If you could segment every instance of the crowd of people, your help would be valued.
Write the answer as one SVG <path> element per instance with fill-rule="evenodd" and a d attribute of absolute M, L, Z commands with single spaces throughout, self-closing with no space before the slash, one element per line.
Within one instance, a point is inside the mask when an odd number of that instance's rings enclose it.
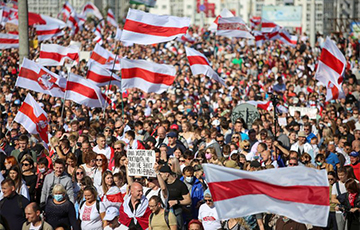
<path fill-rule="evenodd" d="M 103 87 L 102 91 L 111 98 L 115 105 L 104 108 L 89 108 L 69 101 L 14 86 L 19 70 L 19 53 L 17 49 L 1 50 L 1 76 L 0 111 L 1 138 L 0 147 L 1 191 L 0 212 L 1 229 L 19 230 L 24 229 L 88 230 L 107 229 L 187 229 L 191 230 L 242 229 L 360 229 L 360 192 L 359 188 L 360 172 L 360 118 L 359 113 L 360 79 L 359 58 L 360 45 L 357 38 L 331 35 L 351 66 L 345 73 L 343 87 L 346 98 L 325 101 L 326 87 L 315 80 L 315 72 L 324 39 L 321 34 L 317 34 L 315 46 L 311 47 L 306 33 L 300 36 L 296 47 L 286 46 L 278 41 L 269 41 L 259 48 L 247 40 L 216 36 L 213 32 L 194 26 L 189 29 L 189 35 L 194 39 L 193 43 L 178 41 L 145 46 L 137 45 L 126 47 L 120 42 L 115 40 L 116 28 L 107 26 L 103 30 L 103 47 L 120 56 L 132 59 L 142 59 L 175 66 L 177 71 L 176 79 L 170 88 L 161 95 L 143 92 L 135 88 L 122 91 L 114 85 Z M 202 167 L 204 163 L 220 165 L 240 170 L 255 171 L 281 167 L 309 167 L 327 171 L 330 188 L 330 202 L 329 225 L 325 228 L 298 223 L 284 216 L 265 213 L 225 220 L 219 219 Z M 36 135 L 31 135 L 13 119 L 27 94 L 31 93 L 48 114 L 50 145 L 45 147 Z M 154 150 L 156 157 L 154 168 L 157 177 L 129 176 L 127 153 L 128 149 L 141 149 Z M 278 117 L 274 117 L 273 111 L 258 109 L 260 116 L 250 124 L 242 118 L 231 119 L 233 108 L 247 101 L 268 101 L 273 95 L 277 96 L 279 105 Z M 186 58 L 184 46 L 191 46 L 207 56 L 213 68 L 226 83 L 226 87 L 203 75 L 193 76 Z M 83 30 L 73 36 L 69 35 L 70 29 L 65 30 L 66 35 L 44 42 L 68 46 L 71 41 L 79 42 L 82 51 L 92 51 L 95 45 L 93 32 L 94 24 L 88 20 Z M 69 71 L 84 77 L 87 71 L 86 60 L 81 61 L 69 69 L 62 66 L 48 68 L 52 71 L 65 77 Z M 292 106 L 318 109 L 315 119 L 297 111 L 292 116 L 288 109 Z M 29 59 L 36 60 L 39 56 L 39 45 L 34 34 L 31 44 Z M 238 204 L 240 208 L 252 204 Z M 280 124 L 274 119 L 283 119 Z M 1 32 L 7 32 L 5 26 Z M 64 106 L 63 118 L 61 111 Z"/>

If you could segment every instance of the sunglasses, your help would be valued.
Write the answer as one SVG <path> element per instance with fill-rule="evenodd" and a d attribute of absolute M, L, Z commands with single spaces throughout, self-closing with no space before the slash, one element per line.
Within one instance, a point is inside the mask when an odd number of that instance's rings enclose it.
<path fill-rule="evenodd" d="M 238 140 L 239 136 L 235 136 L 232 138 L 237 138 Z"/>
<path fill-rule="evenodd" d="M 104 160 L 102 159 L 96 159 L 96 161 L 100 161 L 100 162 Z"/>
<path fill-rule="evenodd" d="M 28 163 L 23 163 L 22 166 L 30 166 L 30 164 Z"/>
<path fill-rule="evenodd" d="M 213 200 L 211 199 L 205 199 L 203 200 L 207 203 L 208 202 L 213 202 Z"/>
<path fill-rule="evenodd" d="M 248 145 L 244 146 L 244 148 L 249 148 L 250 146 L 251 145 Z"/>
<path fill-rule="evenodd" d="M 295 163 L 289 163 L 289 166 L 297 166 L 299 164 Z"/>
<path fill-rule="evenodd" d="M 328 178 L 329 181 L 334 181 L 336 179 L 332 178 Z"/>
<path fill-rule="evenodd" d="M 121 150 L 121 148 L 114 148 L 114 150 Z"/>
<path fill-rule="evenodd" d="M 83 175 L 85 173 L 81 172 L 76 172 L 76 175 Z"/>
<path fill-rule="evenodd" d="M 186 160 L 181 160 L 178 162 L 184 163 L 185 161 Z"/>
<path fill-rule="evenodd" d="M 105 132 L 109 132 L 111 130 L 105 130 Z"/>

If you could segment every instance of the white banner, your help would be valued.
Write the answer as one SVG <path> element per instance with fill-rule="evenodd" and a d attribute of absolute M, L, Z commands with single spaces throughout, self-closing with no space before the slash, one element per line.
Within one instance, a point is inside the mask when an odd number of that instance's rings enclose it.
<path fill-rule="evenodd" d="M 290 115 L 293 116 L 294 116 L 294 112 L 296 111 L 300 111 L 300 115 L 302 116 L 306 115 L 310 118 L 308 119 L 316 119 L 317 113 L 317 108 L 298 107 L 290 106 L 289 109 Z"/>
<path fill-rule="evenodd" d="M 156 177 L 153 167 L 155 163 L 155 152 L 152 150 L 139 150 L 141 149 L 135 150 L 131 149 L 127 150 L 127 156 L 129 161 L 128 164 L 128 170 L 129 176 L 141 176 Z"/>

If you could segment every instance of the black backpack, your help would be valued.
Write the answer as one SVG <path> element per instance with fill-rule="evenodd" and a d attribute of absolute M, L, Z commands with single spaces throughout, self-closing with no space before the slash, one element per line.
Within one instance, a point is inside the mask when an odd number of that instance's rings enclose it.
<path fill-rule="evenodd" d="M 169 209 L 164 209 L 164 218 L 167 225 L 170 230 L 169 219 Z M 149 219 L 149 226 L 151 226 L 151 222 L 154 215 L 154 213 L 151 213 Z"/>

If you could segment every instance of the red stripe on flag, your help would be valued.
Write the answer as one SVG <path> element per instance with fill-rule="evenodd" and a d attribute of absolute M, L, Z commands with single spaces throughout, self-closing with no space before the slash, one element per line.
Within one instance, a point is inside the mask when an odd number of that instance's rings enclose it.
<path fill-rule="evenodd" d="M 262 22 L 262 26 L 261 24 L 262 27 L 270 28 L 274 28 L 278 25 L 277 24 L 270 22 Z"/>
<path fill-rule="evenodd" d="M 38 35 L 55 35 L 55 34 L 60 32 L 63 30 L 58 28 L 57 29 L 49 30 L 37 30 L 36 33 Z"/>
<path fill-rule="evenodd" d="M 184 27 L 180 28 L 176 27 L 170 27 L 156 26 L 147 24 L 140 22 L 134 21 L 126 18 L 126 22 L 123 30 L 150 35 L 168 37 L 180 34 L 186 34 L 188 27 Z"/>
<path fill-rule="evenodd" d="M 94 89 L 91 88 L 85 85 L 75 82 L 68 81 L 66 86 L 66 90 L 73 91 L 77 93 L 82 95 L 91 99 L 99 100 L 99 99 Z"/>
<path fill-rule="evenodd" d="M 287 201 L 291 202 L 311 204 L 318 205 L 322 205 L 329 206 L 329 187 L 325 186 L 308 186 L 304 185 L 290 186 L 283 186 L 271 184 L 255 180 L 247 179 L 237 179 L 239 180 L 227 181 L 215 182 L 209 183 L 210 190 L 211 190 L 214 201 L 218 201 L 230 199 L 237 197 L 249 195 L 264 195 L 283 201 Z"/>
<path fill-rule="evenodd" d="M 97 62 L 101 64 L 105 64 L 107 63 L 107 59 L 106 59 L 102 56 L 95 52 L 92 52 L 90 59 L 95 60 Z"/>
<path fill-rule="evenodd" d="M 45 115 L 41 113 L 39 117 L 36 116 L 34 112 L 34 108 L 30 105 L 28 104 L 24 101 L 19 109 L 19 113 L 20 112 L 27 116 L 31 120 L 32 120 L 35 125 L 36 125 L 36 129 L 40 136 L 42 140 L 48 143 L 48 139 L 47 132 L 48 127 L 47 126 L 43 129 L 42 130 L 40 126 L 39 128 L 39 122 L 42 121 L 47 122 L 47 119 Z"/>
<path fill-rule="evenodd" d="M 114 16 L 110 13 L 108 13 L 107 16 L 115 20 Z"/>
<path fill-rule="evenodd" d="M 209 64 L 205 58 L 201 56 L 188 56 L 188 58 L 190 65 L 196 65 L 194 64 L 205 65 L 209 65 Z"/>
<path fill-rule="evenodd" d="M 43 86 L 39 80 L 40 77 L 41 79 L 41 76 L 48 73 L 41 69 L 39 73 L 37 73 L 31 69 L 26 68 L 22 67 L 20 70 L 19 75 L 17 76 L 21 77 L 26 78 L 33 81 L 37 82 L 44 90 L 51 90 L 49 89 L 45 89 L 47 88 Z M 53 84 L 53 88 L 58 88 L 62 91 L 65 92 L 65 89 L 60 87 L 59 85 L 55 84 Z"/>
<path fill-rule="evenodd" d="M 109 77 L 111 76 L 101 75 L 99 74 L 91 71 L 89 70 L 87 74 L 87 79 L 89 79 L 94 81 L 98 83 L 102 83 L 107 82 L 111 80 L 115 80 L 116 79 Z"/>
<path fill-rule="evenodd" d="M 0 44 L 15 44 L 19 43 L 19 40 L 15 39 L 12 39 L 0 38 Z"/>
<path fill-rule="evenodd" d="M 66 56 L 67 55 L 63 55 L 55 52 L 51 52 L 41 51 L 40 54 L 40 58 L 46 59 L 50 59 L 60 62 L 62 58 Z"/>
<path fill-rule="evenodd" d="M 330 52 L 326 49 L 324 48 L 321 53 L 321 55 L 319 60 L 332 69 L 340 75 L 341 75 L 344 67 L 344 63 L 343 63 Z"/>
<path fill-rule="evenodd" d="M 122 79 L 129 79 L 134 78 L 136 77 L 141 78 L 146 81 L 155 84 L 162 84 L 170 86 L 174 82 L 175 78 L 174 76 L 164 74 L 160 73 L 155 73 L 144 69 L 138 68 L 131 68 L 127 69 L 121 69 Z"/>

